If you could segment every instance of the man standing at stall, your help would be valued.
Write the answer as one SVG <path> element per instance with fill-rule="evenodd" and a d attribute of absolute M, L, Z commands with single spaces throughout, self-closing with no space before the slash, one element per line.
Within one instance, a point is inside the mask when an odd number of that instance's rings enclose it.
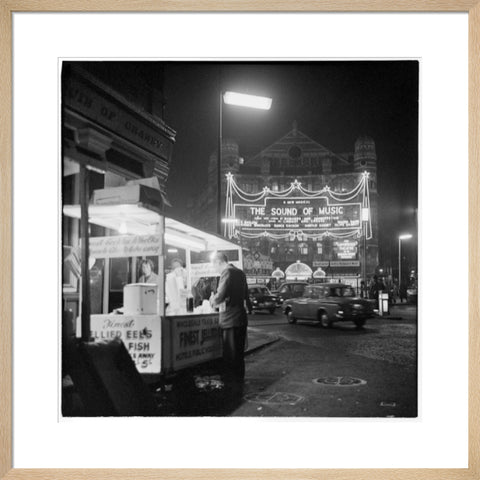
<path fill-rule="evenodd" d="M 249 298 L 246 277 L 243 271 L 228 262 L 228 258 L 224 253 L 216 252 L 213 256 L 212 260 L 215 270 L 221 274 L 216 294 L 212 294 L 210 301 L 213 307 L 217 307 L 219 311 L 219 322 L 222 333 L 223 349 L 223 359 L 226 379 L 235 382 L 243 382 L 245 374 L 244 354 L 248 320 L 246 308 L 250 314 L 252 308 Z"/>

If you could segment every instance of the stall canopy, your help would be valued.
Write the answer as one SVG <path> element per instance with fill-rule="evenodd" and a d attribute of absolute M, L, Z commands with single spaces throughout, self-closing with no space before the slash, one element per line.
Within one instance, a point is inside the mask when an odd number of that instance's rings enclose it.
<path fill-rule="evenodd" d="M 141 204 L 125 204 L 123 205 L 89 205 L 89 222 L 96 225 L 115 230 L 122 234 L 145 235 L 159 233 L 159 226 L 161 219 L 160 213 L 147 205 Z M 215 234 L 205 232 L 194 227 L 171 218 L 165 216 L 165 243 L 194 251 L 236 250 L 240 247 L 235 243 L 229 241 L 222 237 Z M 63 209 L 64 215 L 74 218 L 80 219 L 80 205 L 65 205 Z"/>
<path fill-rule="evenodd" d="M 304 280 L 308 279 L 312 277 L 312 269 L 307 265 L 299 261 L 295 263 L 290 265 L 285 271 L 286 278 L 289 280 Z"/>

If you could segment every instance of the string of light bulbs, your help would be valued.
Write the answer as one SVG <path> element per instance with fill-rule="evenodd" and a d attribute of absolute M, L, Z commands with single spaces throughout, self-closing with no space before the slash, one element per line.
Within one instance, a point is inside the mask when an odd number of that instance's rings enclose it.
<path fill-rule="evenodd" d="M 339 239 L 365 235 L 366 239 L 372 239 L 372 227 L 371 223 L 368 172 L 364 172 L 356 186 L 348 192 L 333 192 L 328 186 L 316 191 L 304 188 L 298 180 L 291 182 L 290 187 L 280 191 L 275 191 L 266 186 L 259 192 L 254 193 L 246 192 L 238 186 L 233 175 L 229 171 L 226 175 L 227 185 L 226 194 L 224 234 L 229 238 L 240 237 L 252 239 L 256 238 L 269 237 L 273 239 L 321 239 L 325 237 L 330 237 Z M 267 197 L 288 198 L 294 191 L 307 198 L 330 198 L 341 203 L 347 203 L 359 196 L 361 206 L 361 227 L 352 230 L 351 227 L 345 231 L 332 231 L 308 233 L 301 230 L 292 230 L 282 233 L 276 233 L 265 230 L 261 232 L 247 232 L 241 229 L 241 220 L 235 217 L 234 196 L 253 207 L 258 206 L 258 202 Z"/>

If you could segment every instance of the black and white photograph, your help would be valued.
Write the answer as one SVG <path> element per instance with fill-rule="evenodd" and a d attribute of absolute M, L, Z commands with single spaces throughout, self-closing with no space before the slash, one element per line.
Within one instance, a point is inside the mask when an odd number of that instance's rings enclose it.
<path fill-rule="evenodd" d="M 420 300 L 418 258 L 419 61 L 402 59 L 208 60 L 104 59 L 60 61 L 61 229 L 61 416 L 66 417 L 259 417 L 416 418 L 418 414 L 418 304 Z"/>

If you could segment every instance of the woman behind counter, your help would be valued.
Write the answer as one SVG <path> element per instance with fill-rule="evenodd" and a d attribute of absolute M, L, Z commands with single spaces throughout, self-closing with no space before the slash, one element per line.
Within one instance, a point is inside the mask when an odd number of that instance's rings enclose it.
<path fill-rule="evenodd" d="M 159 279 L 158 275 L 153 272 L 153 262 L 149 259 L 143 259 L 141 262 L 141 268 L 142 274 L 139 279 L 139 283 L 150 283 L 157 284 L 159 283 Z"/>

